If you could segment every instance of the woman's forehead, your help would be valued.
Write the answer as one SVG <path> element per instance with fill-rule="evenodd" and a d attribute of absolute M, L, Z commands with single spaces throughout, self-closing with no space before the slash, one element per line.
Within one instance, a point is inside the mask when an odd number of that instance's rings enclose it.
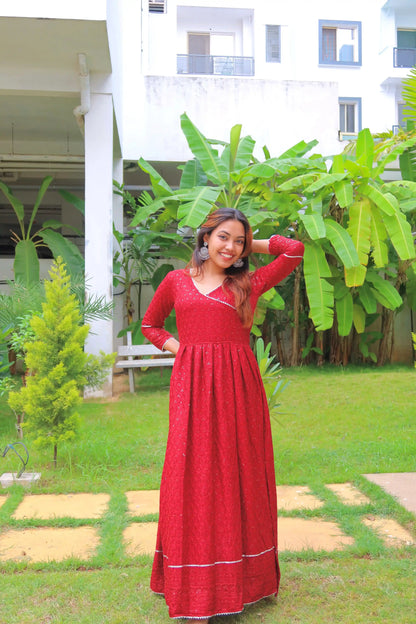
<path fill-rule="evenodd" d="M 225 221 L 215 228 L 214 232 L 218 232 L 222 231 L 230 235 L 237 237 L 241 237 L 245 238 L 245 231 L 244 227 L 242 223 L 236 219 L 231 219 Z"/>

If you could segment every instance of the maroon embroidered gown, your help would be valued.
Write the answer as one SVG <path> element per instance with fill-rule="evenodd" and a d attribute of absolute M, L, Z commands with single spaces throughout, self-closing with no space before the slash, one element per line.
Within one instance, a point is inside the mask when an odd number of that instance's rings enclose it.
<path fill-rule="evenodd" d="M 200 618 L 240 612 L 245 605 L 277 593 L 280 575 L 277 554 L 277 510 L 273 452 L 269 414 L 263 386 L 255 357 L 249 345 L 250 330 L 243 327 L 233 304 L 232 294 L 219 287 L 207 294 L 201 294 L 190 276 L 183 270 L 176 270 L 169 273 L 158 288 L 143 320 L 143 334 L 160 349 L 171 336 L 163 327 L 165 318 L 175 308 L 180 347 L 173 368 L 170 390 L 169 434 L 160 490 L 160 512 L 157 542 L 150 589 L 165 596 L 171 617 Z M 278 258 L 251 274 L 251 304 L 254 309 L 259 296 L 287 276 L 299 263 L 303 254 L 303 244 L 277 235 L 270 238 L 269 251 Z"/>

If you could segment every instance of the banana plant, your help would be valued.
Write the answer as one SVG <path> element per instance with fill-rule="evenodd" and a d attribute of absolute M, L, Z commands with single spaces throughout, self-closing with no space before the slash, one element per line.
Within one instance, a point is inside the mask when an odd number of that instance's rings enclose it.
<path fill-rule="evenodd" d="M 394 310 L 403 302 L 392 284 L 380 275 L 389 262 L 388 253 L 389 244 L 393 246 L 398 258 L 404 261 L 413 261 L 415 257 L 413 237 L 405 212 L 401 208 L 406 200 L 405 210 L 409 210 L 416 183 L 406 181 L 385 183 L 380 178 L 386 165 L 416 143 L 415 136 L 382 151 L 375 143 L 369 130 L 365 129 L 359 133 L 354 156 L 342 154 L 333 157 L 329 171 L 310 175 L 302 175 L 285 182 L 278 187 L 283 192 L 295 192 L 304 202 L 298 217 L 304 231 L 305 252 L 304 269 L 306 286 L 310 305 L 310 315 L 318 331 L 329 329 L 332 325 L 335 311 L 340 336 L 348 336 L 354 323 L 357 332 L 363 332 L 363 315 L 374 312 L 377 301 Z"/>
<path fill-rule="evenodd" d="M 33 232 L 33 227 L 38 210 L 44 196 L 53 179 L 50 175 L 42 180 L 27 226 L 25 222 L 25 209 L 23 203 L 15 196 L 10 188 L 4 183 L 0 181 L 0 189 L 11 205 L 15 213 L 20 230 L 20 232 L 12 231 L 12 241 L 16 243 L 14 263 L 13 267 L 15 279 L 28 286 L 39 281 L 40 266 L 37 249 L 42 246 L 50 249 L 55 258 L 61 256 L 66 264 L 69 272 L 74 274 L 83 272 L 84 261 L 81 254 L 75 245 L 56 231 L 64 225 L 56 220 L 49 220 L 43 223 L 42 227 Z"/>
<path fill-rule="evenodd" d="M 373 319 L 379 304 L 392 310 L 397 309 L 402 303 L 401 297 L 389 278 L 388 268 L 392 254 L 411 266 L 415 257 L 413 239 L 408 217 L 415 205 L 416 187 L 412 180 L 386 183 L 381 177 L 385 167 L 416 145 L 416 137 L 410 136 L 375 142 L 368 129 L 360 132 L 353 152 L 326 158 L 318 154 L 307 155 L 317 142 L 301 142 L 274 159 L 264 148 L 265 161 L 260 162 L 253 156 L 254 142 L 250 137 L 242 137 L 240 125 L 232 127 L 229 143 L 207 140 L 185 114 L 181 116 L 181 126 L 194 157 L 183 166 L 180 187 L 174 191 L 146 161 L 140 160 L 139 165 L 149 176 L 154 197 L 149 199 L 137 211 L 131 225 L 138 225 L 157 213 L 157 220 L 166 225 L 170 219 L 194 229 L 200 226 L 214 205 L 239 208 L 246 214 L 257 236 L 266 237 L 277 231 L 299 238 L 306 244 L 302 278 L 301 269 L 295 277 L 293 294 L 296 307 L 300 305 L 301 297 L 299 293 L 303 279 L 306 286 L 308 312 L 317 333 L 335 327 L 340 337 L 348 337 L 353 327 L 363 338 L 363 349 L 368 349 L 367 340 L 364 336 L 369 319 Z M 272 293 L 260 300 L 253 332 L 257 335 L 269 309 L 282 309 L 283 303 L 276 294 Z M 294 335 L 299 332 L 299 310 L 293 312 Z M 295 350 L 300 359 L 299 339 L 294 340 Z M 321 350 L 310 343 L 309 350 Z"/>

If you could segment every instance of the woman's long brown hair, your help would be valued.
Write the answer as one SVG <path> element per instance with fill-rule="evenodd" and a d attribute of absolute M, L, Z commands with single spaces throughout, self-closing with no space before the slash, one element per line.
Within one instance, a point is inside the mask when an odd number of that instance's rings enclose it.
<path fill-rule="evenodd" d="M 226 277 L 223 284 L 223 288 L 228 288 L 234 295 L 236 309 L 244 327 L 248 328 L 252 325 L 253 314 L 250 303 L 251 284 L 249 277 L 249 265 L 248 256 L 251 250 L 252 240 L 253 237 L 251 227 L 246 217 L 241 211 L 231 208 L 219 208 L 210 214 L 207 220 L 200 228 L 197 237 L 197 244 L 187 268 L 188 272 L 191 268 L 196 276 L 203 274 L 204 263 L 200 256 L 199 251 L 204 243 L 204 238 L 207 234 L 209 237 L 214 230 L 225 221 L 230 220 L 237 220 L 243 225 L 245 233 L 245 239 L 244 248 L 240 258 L 243 260 L 243 265 L 239 268 L 232 266 L 225 270 Z"/>

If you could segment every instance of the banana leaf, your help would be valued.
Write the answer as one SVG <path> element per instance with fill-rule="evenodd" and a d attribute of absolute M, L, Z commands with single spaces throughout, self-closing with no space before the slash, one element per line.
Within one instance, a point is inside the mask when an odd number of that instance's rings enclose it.
<path fill-rule="evenodd" d="M 153 192 L 156 198 L 159 197 L 165 197 L 171 195 L 173 191 L 169 185 L 155 169 L 147 161 L 142 158 L 140 158 L 138 162 L 139 167 L 146 173 L 148 174 L 150 179 Z"/>
<path fill-rule="evenodd" d="M 179 203 L 179 199 L 178 201 L 172 193 L 171 197 L 160 197 L 156 199 L 149 204 L 138 207 L 135 215 L 130 223 L 129 227 L 131 228 L 135 227 L 141 223 L 145 222 L 151 216 L 163 208 L 165 208 L 168 202 L 174 202 Z"/>
<path fill-rule="evenodd" d="M 366 324 L 366 315 L 364 310 L 359 304 L 353 304 L 353 320 L 354 326 L 358 334 L 364 333 Z"/>
<path fill-rule="evenodd" d="M 416 118 L 416 71 L 415 67 L 410 69 L 409 73 L 406 77 L 402 82 L 403 87 L 402 90 L 402 96 L 404 101 L 406 105 L 404 110 L 404 114 L 405 118 L 413 120 Z"/>
<path fill-rule="evenodd" d="M 225 147 L 221 157 L 221 159 L 228 168 L 230 172 L 234 171 L 238 171 L 248 166 L 252 160 L 255 141 L 249 136 L 241 138 L 241 124 L 237 124 L 231 129 L 230 136 L 230 143 Z"/>
<path fill-rule="evenodd" d="M 303 190 L 306 186 L 308 186 L 316 180 L 319 175 L 318 171 L 313 173 L 308 173 L 296 176 L 286 181 L 278 186 L 278 189 L 282 191 L 290 191 L 299 188 Z"/>
<path fill-rule="evenodd" d="M 54 177 L 48 176 L 42 180 L 34 206 L 31 215 L 26 235 L 28 239 L 30 237 L 31 229 L 43 197 L 51 183 Z"/>
<path fill-rule="evenodd" d="M 326 229 L 326 235 L 343 264 L 347 268 L 351 268 L 360 264 L 358 254 L 350 235 L 344 228 L 335 221 L 331 219 L 325 219 L 324 222 Z"/>
<path fill-rule="evenodd" d="M 364 283 L 366 276 L 367 268 L 362 265 L 358 265 L 360 266 L 355 266 L 351 268 L 345 268 L 345 281 L 347 286 L 351 288 L 351 287 L 355 287 L 360 286 Z"/>
<path fill-rule="evenodd" d="M 8 200 L 12 206 L 14 210 L 20 226 L 22 238 L 25 238 L 24 217 L 24 206 L 22 202 L 18 198 L 14 196 L 12 192 L 7 185 L 0 181 L 0 189 Z"/>
<path fill-rule="evenodd" d="M 371 205 L 371 235 L 370 237 L 374 262 L 377 267 L 381 267 L 387 265 L 388 261 L 388 248 L 386 242 L 387 236 L 387 232 L 380 213 Z"/>
<path fill-rule="evenodd" d="M 192 189 L 187 193 L 182 192 L 175 195 L 175 198 L 181 200 L 178 210 L 179 227 L 188 226 L 195 229 L 202 224 L 213 207 L 221 191 L 218 188 L 205 186 L 207 187 L 197 187 Z"/>
<path fill-rule="evenodd" d="M 300 157 L 304 155 L 312 149 L 318 144 L 318 140 L 313 140 L 307 143 L 303 140 L 293 146 L 279 156 L 279 158 L 285 158 Z"/>
<path fill-rule="evenodd" d="M 14 280 L 22 283 L 23 285 L 28 287 L 35 282 L 39 282 L 40 272 L 40 265 L 35 245 L 32 240 L 20 240 L 17 244 L 15 250 L 15 255 L 13 267 L 14 269 Z"/>
<path fill-rule="evenodd" d="M 85 268 L 84 258 L 82 256 L 77 246 L 71 241 L 62 236 L 60 233 L 50 229 L 46 229 L 39 232 L 39 235 L 52 252 L 55 259 L 61 256 L 66 266 L 67 271 L 71 275 L 75 275 L 84 272 Z"/>
<path fill-rule="evenodd" d="M 370 184 L 366 184 L 359 187 L 360 192 L 366 196 L 384 213 L 391 216 L 395 213 L 398 208 L 398 203 L 396 198 L 390 193 L 384 193 L 378 188 Z"/>
<path fill-rule="evenodd" d="M 364 282 L 357 290 L 359 299 L 363 307 L 367 314 L 375 314 L 377 311 L 377 301 L 370 286 L 368 282 Z"/>
<path fill-rule="evenodd" d="M 385 307 L 391 310 L 395 310 L 402 305 L 403 301 L 400 295 L 393 285 L 373 270 L 370 269 L 367 273 L 367 281 L 371 284 L 371 288 L 375 298 Z"/>
<path fill-rule="evenodd" d="M 357 163 L 363 165 L 367 166 L 371 171 L 373 165 L 374 155 L 374 141 L 370 131 L 368 128 L 365 128 L 358 133 L 356 148 L 356 153 Z"/>
<path fill-rule="evenodd" d="M 181 127 L 190 148 L 195 157 L 199 160 L 205 173 L 210 181 L 216 184 L 222 185 L 226 185 L 228 180 L 228 168 L 218 156 L 216 151 L 212 148 L 208 141 L 190 120 L 185 113 L 181 115 Z"/>
<path fill-rule="evenodd" d="M 207 184 L 207 178 L 200 163 L 197 159 L 190 159 L 182 168 L 182 172 L 179 189 L 188 189 L 192 188 L 196 186 L 203 186 Z"/>
<path fill-rule="evenodd" d="M 376 169 L 374 170 L 373 175 L 375 178 L 379 176 L 384 172 L 385 168 L 389 163 L 393 162 L 403 154 L 407 149 L 411 149 L 416 143 L 416 136 L 414 136 L 397 145 L 391 150 L 387 156 L 380 160 Z"/>
<path fill-rule="evenodd" d="M 326 234 L 326 230 L 323 218 L 320 214 L 299 213 L 299 218 L 302 222 L 311 239 L 316 240 L 325 238 Z"/>
<path fill-rule="evenodd" d="M 368 257 L 370 250 L 371 222 L 371 206 L 369 201 L 365 197 L 361 200 L 356 202 L 350 207 L 349 216 L 348 232 L 358 253 L 359 263 L 364 266 L 367 266 L 368 262 Z"/>
<path fill-rule="evenodd" d="M 345 208 L 349 206 L 353 203 L 353 189 L 351 181 L 349 179 L 339 182 L 334 183 L 334 189 L 335 193 L 338 203 L 341 208 Z"/>
<path fill-rule="evenodd" d="M 331 272 L 326 259 L 324 252 L 320 246 L 313 242 L 305 241 L 304 270 L 306 289 L 310 307 L 310 311 L 309 315 L 313 322 L 317 331 L 323 331 L 332 327 L 334 311 L 334 287 L 325 278 L 331 277 Z"/>
<path fill-rule="evenodd" d="M 319 178 L 305 189 L 305 193 L 314 193 L 322 189 L 322 188 L 330 186 L 346 178 L 349 175 L 346 173 L 338 173 L 334 174 L 326 173 L 322 173 L 324 174 L 319 174 Z"/>
<path fill-rule="evenodd" d="M 61 196 L 69 203 L 79 210 L 83 216 L 84 214 L 85 216 L 85 201 L 70 192 L 66 190 L 63 189 L 58 191 Z"/>
<path fill-rule="evenodd" d="M 399 164 L 402 177 L 405 180 L 416 182 L 416 152 L 414 148 L 412 148 L 404 151 L 399 157 Z"/>
<path fill-rule="evenodd" d="M 410 224 L 399 210 L 398 210 L 391 216 L 384 214 L 382 215 L 383 221 L 392 243 L 398 255 L 401 260 L 407 260 L 415 258 L 415 251 L 413 238 Z"/>

